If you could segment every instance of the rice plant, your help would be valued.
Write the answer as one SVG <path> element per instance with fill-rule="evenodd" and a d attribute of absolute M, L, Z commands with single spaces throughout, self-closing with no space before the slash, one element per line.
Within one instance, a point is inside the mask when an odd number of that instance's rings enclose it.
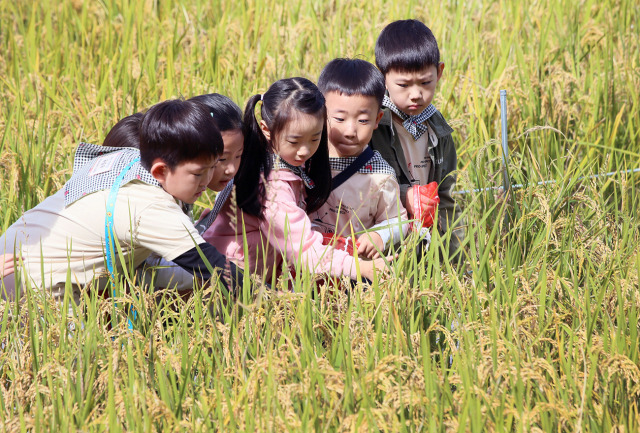
<path fill-rule="evenodd" d="M 289 291 L 255 287 L 232 301 L 215 287 L 202 288 L 186 299 L 169 290 L 152 294 L 130 274 L 114 299 L 85 291 L 76 303 L 69 292 L 61 304 L 42 292 L 28 290 L 23 302 L 2 302 L 0 317 L 0 428 L 4 431 L 167 431 L 639 431 L 640 425 L 639 275 L 640 271 L 638 174 L 591 178 L 593 174 L 637 168 L 640 154 L 640 5 L 631 0 L 544 0 L 537 2 L 373 2 L 294 0 L 226 2 L 220 0 L 31 2 L 0 0 L 0 234 L 26 210 L 59 189 L 71 175 L 71 154 L 79 140 L 100 143 L 116 120 L 164 99 L 213 92 L 225 93 L 240 105 L 279 78 L 302 75 L 315 81 L 324 64 L 335 57 L 358 56 L 371 61 L 377 33 L 391 20 L 412 17 L 423 20 L 437 36 L 446 68 L 434 103 L 454 127 L 459 159 L 458 189 L 470 190 L 501 185 L 499 89 L 509 91 L 509 170 L 513 183 L 524 184 L 505 202 L 489 190 L 461 195 L 466 227 L 464 263 L 457 267 L 442 258 L 448 239 L 435 234 L 431 249 L 418 259 L 413 242 L 401 250 L 393 265 L 393 278 L 379 278 L 370 286 L 341 292 L 317 283 L 302 269 Z M 126 323 L 132 307 L 139 314 L 130 331 Z"/>

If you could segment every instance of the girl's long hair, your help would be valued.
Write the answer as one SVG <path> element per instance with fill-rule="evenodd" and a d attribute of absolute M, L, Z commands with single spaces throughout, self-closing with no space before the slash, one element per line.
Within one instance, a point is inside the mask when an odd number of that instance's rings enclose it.
<path fill-rule="evenodd" d="M 247 103 L 243 120 L 245 127 L 245 144 L 243 156 L 237 175 L 236 192 L 238 206 L 245 212 L 261 218 L 266 192 L 264 184 L 259 182 L 262 176 L 267 179 L 272 169 L 271 154 L 275 151 L 272 141 L 278 138 L 288 122 L 296 120 L 297 112 L 320 117 L 325 121 L 318 150 L 305 164 L 306 171 L 316 185 L 313 189 L 306 188 L 306 211 L 310 212 L 317 209 L 325 203 L 331 191 L 331 176 L 329 160 L 325 99 L 315 84 L 304 78 L 296 77 L 277 81 L 262 95 L 253 95 Z M 262 99 L 261 118 L 266 122 L 272 140 L 267 140 L 261 130 L 255 113 L 257 104 Z"/>
<path fill-rule="evenodd" d="M 131 147 L 139 149 L 140 147 L 140 126 L 144 117 L 143 112 L 139 112 L 132 115 L 125 117 L 117 122 L 108 133 L 103 142 L 103 146 L 112 147 Z"/>

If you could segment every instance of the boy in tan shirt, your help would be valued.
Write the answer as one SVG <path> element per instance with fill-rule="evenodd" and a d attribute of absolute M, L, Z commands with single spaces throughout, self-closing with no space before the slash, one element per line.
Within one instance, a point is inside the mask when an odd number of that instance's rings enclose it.
<path fill-rule="evenodd" d="M 310 215 L 315 229 L 324 233 L 333 233 L 339 236 L 350 237 L 352 233 L 358 233 L 356 245 L 359 257 L 376 258 L 391 244 L 400 241 L 408 229 L 406 211 L 399 199 L 399 188 L 394 171 L 379 154 L 368 146 L 370 139 L 382 116 L 381 106 L 385 90 L 384 77 L 374 65 L 359 59 L 334 59 L 325 66 L 319 78 L 318 86 L 326 98 L 330 161 L 332 176 L 332 191 L 326 203 Z"/>
<path fill-rule="evenodd" d="M 139 136 L 135 135 L 116 147 L 81 144 L 76 151 L 73 175 L 61 190 L 27 212 L 0 237 L 0 254 L 6 260 L 14 255 L 20 258 L 21 269 L 14 273 L 3 271 L 0 296 L 5 299 L 19 299 L 24 290 L 41 291 L 46 290 L 57 300 L 61 300 L 70 284 L 77 302 L 81 290 L 104 289 L 116 273 L 127 271 L 123 267 L 134 269 L 153 252 L 205 280 L 209 280 L 220 272 L 220 281 L 232 290 L 241 279 L 241 272 L 211 245 L 205 242 L 178 203 L 194 203 L 205 189 L 212 176 L 214 167 L 223 148 L 221 135 L 206 106 L 194 101 L 173 100 L 160 103 L 150 108 L 141 121 Z M 115 255 L 112 272 L 109 260 L 109 248 Z"/>

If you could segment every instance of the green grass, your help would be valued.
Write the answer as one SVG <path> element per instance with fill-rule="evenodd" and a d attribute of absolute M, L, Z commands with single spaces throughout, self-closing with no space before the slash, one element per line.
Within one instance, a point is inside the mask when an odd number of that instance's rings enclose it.
<path fill-rule="evenodd" d="M 4 431 L 51 430 L 115 431 L 184 430 L 207 431 L 637 431 L 640 427 L 639 275 L 640 271 L 639 176 L 578 180 L 584 175 L 638 167 L 640 152 L 640 6 L 634 0 L 510 2 L 322 2 L 309 0 L 140 2 L 112 1 L 27 2 L 0 0 L 0 234 L 25 211 L 62 186 L 71 174 L 70 155 L 78 141 L 100 142 L 117 119 L 168 98 L 219 91 L 241 104 L 279 78 L 300 75 L 315 80 L 325 62 L 339 56 L 358 56 L 371 61 L 377 33 L 391 20 L 412 17 L 424 20 L 437 36 L 446 67 L 435 102 L 456 131 L 459 161 L 458 189 L 482 188 L 501 185 L 499 89 L 508 90 L 510 169 L 514 184 L 554 180 L 555 184 L 518 189 L 506 207 L 489 192 L 464 196 L 467 226 L 465 267 L 453 268 L 437 254 L 446 239 L 437 238 L 423 262 L 417 264 L 410 244 L 395 262 L 395 280 L 376 282 L 371 289 L 344 294 L 323 289 L 315 294 L 309 276 L 302 272 L 294 293 L 259 290 L 230 303 L 218 290 L 200 290 L 188 301 L 168 293 L 155 297 L 136 287 L 120 297 L 114 314 L 112 301 L 87 292 L 77 307 L 68 297 L 62 307 L 41 294 L 29 293 L 23 304 L 2 304 L 0 315 L 0 429 Z M 130 333 L 125 316 L 131 303 L 139 315 Z"/>

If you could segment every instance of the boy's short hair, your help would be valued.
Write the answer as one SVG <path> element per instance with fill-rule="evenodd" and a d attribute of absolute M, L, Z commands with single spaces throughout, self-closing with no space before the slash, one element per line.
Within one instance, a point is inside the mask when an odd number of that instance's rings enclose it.
<path fill-rule="evenodd" d="M 424 24 L 417 20 L 410 19 L 392 22 L 384 28 L 378 37 L 375 48 L 375 58 L 377 66 L 385 75 L 392 69 L 405 72 L 415 72 L 430 66 L 438 66 L 440 62 L 440 55 L 436 39 L 430 29 Z"/>
<path fill-rule="evenodd" d="M 186 101 L 182 99 L 163 101 L 151 107 L 145 114 L 140 129 L 140 144 L 141 164 L 149 171 L 155 159 L 159 158 L 173 170 L 179 163 L 209 156 L 214 157 L 223 153 L 223 143 L 221 134 L 212 117 L 209 108 L 197 101 Z"/>
<path fill-rule="evenodd" d="M 349 96 L 359 95 L 371 97 L 375 98 L 379 106 L 381 106 L 385 91 L 385 84 L 384 77 L 380 71 L 372 64 L 364 60 L 359 59 L 337 58 L 328 63 L 323 69 L 318 80 L 318 87 L 323 94 L 331 92 L 335 92 Z"/>

